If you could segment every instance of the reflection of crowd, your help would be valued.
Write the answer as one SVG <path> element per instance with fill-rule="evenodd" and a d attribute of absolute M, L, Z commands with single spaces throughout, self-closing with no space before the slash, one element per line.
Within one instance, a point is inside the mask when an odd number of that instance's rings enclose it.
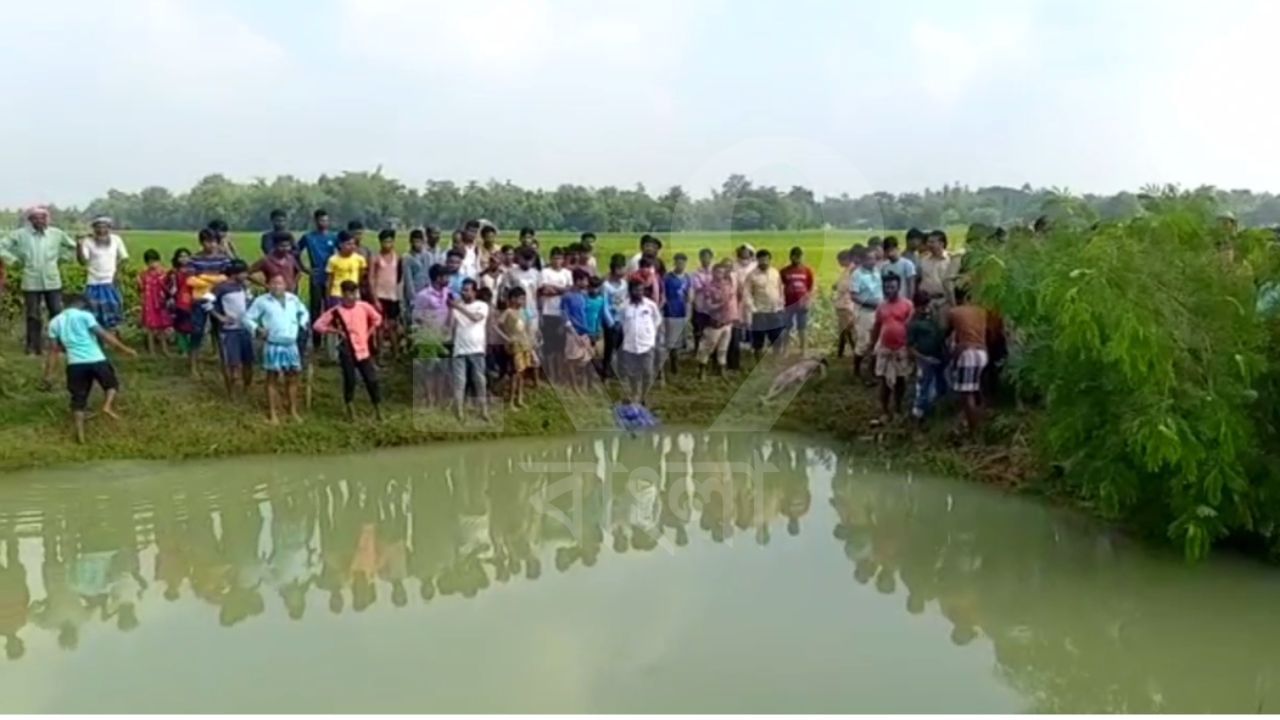
<path fill-rule="evenodd" d="M 263 614 L 276 603 L 291 619 L 300 620 L 319 596 L 332 613 L 363 612 L 386 597 L 395 608 L 408 605 L 414 586 L 423 602 L 440 595 L 469 598 L 496 584 L 540 579 L 546 562 L 560 572 L 597 565 L 606 545 L 616 554 L 683 547 L 696 530 L 721 543 L 736 536 L 765 545 L 775 525 L 797 535 L 810 503 L 805 449 L 744 434 L 684 436 L 593 437 L 505 456 L 477 446 L 415 477 L 403 478 L 365 466 L 362 479 L 180 480 L 166 479 L 143 491 L 134 486 L 109 486 L 86 503 L 78 492 L 51 488 L 43 494 L 38 522 L 20 526 L 0 514 L 0 628 L 12 659 L 23 656 L 29 626 L 56 633 L 61 648 L 74 649 L 87 625 L 112 622 L 121 631 L 134 630 L 145 615 L 144 599 L 158 595 L 169 601 L 192 597 L 215 608 L 220 625 L 232 626 Z M 45 597 L 32 602 L 18 548 L 18 535 L 40 538 Z"/>
<path fill-rule="evenodd" d="M 965 647 L 982 635 L 990 640 L 1000 675 L 1031 703 L 1029 709 L 1048 712 L 1252 712 L 1265 705 L 1268 688 L 1277 686 L 1278 646 L 1270 600 L 1271 584 L 1262 574 L 1234 575 L 1219 567 L 1212 583 L 1194 575 L 1210 568 L 1190 568 L 1171 558 L 1149 558 L 1139 551 L 1118 552 L 1120 539 L 1086 519 L 1037 504 L 1016 501 L 983 488 L 904 481 L 901 477 L 858 474 L 838 458 L 830 499 L 838 519 L 833 534 L 852 563 L 854 580 L 886 595 L 899 594 L 909 615 L 920 615 L 933 608 L 947 621 L 951 643 Z"/>
<path fill-rule="evenodd" d="M 608 563 L 608 555 L 678 552 L 698 536 L 714 543 L 769 544 L 778 535 L 798 535 L 810 520 L 812 474 L 831 475 L 832 533 L 852 565 L 852 580 L 886 596 L 897 595 L 910 616 L 937 612 L 961 647 L 983 637 L 991 642 L 1000 675 L 1040 711 L 1252 710 L 1273 707 L 1266 699 L 1278 663 L 1269 576 L 1154 561 L 1137 552 L 1118 552 L 1114 537 L 1073 515 L 975 487 L 906 480 L 899 474 L 864 473 L 835 451 L 749 433 L 582 437 L 568 443 L 531 443 L 504 455 L 480 444 L 414 463 L 378 455 L 352 460 L 347 476 L 262 481 L 221 470 L 219 476 L 168 476 L 149 483 L 97 484 L 90 494 L 63 485 L 0 500 L 0 637 L 10 658 L 22 657 L 26 642 L 42 631 L 74 650 L 97 625 L 131 631 L 149 616 L 148 602 L 192 600 L 209 606 L 223 626 L 236 625 L 268 613 L 301 620 L 318 605 L 334 614 L 365 612 L 380 602 L 397 608 L 439 596 L 470 598 L 499 586 Z M 31 562 L 42 548 L 43 598 Z M 326 472 L 343 474 L 348 468 L 333 460 Z M 429 467 L 404 478 L 403 467 Z"/>

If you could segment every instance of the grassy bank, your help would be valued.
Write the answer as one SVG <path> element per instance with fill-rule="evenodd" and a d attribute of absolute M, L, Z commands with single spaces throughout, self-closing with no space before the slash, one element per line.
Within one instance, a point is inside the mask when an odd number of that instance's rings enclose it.
<path fill-rule="evenodd" d="M 108 459 L 181 459 L 247 454 L 324 454 L 464 439 L 566 434 L 583 430 L 612 429 L 611 406 L 620 389 L 612 383 L 593 395 L 576 395 L 542 386 L 530 396 L 530 406 L 523 410 L 497 413 L 492 424 L 473 418 L 460 425 L 447 410 L 415 408 L 410 399 L 411 369 L 389 364 L 381 374 L 385 398 L 383 423 L 373 421 L 363 393 L 357 395 L 358 418 L 354 423 L 344 420 L 338 370 L 325 362 L 316 367 L 311 408 L 302 422 L 272 427 L 265 422 L 265 398 L 259 376 L 249 394 L 228 400 L 212 356 L 205 355 L 201 380 L 190 379 L 181 358 L 146 357 L 115 360 L 123 386 L 118 406 L 122 419 L 91 418 L 86 445 L 72 443 L 66 398 L 60 375 L 53 391 L 39 390 L 39 360 L 20 355 L 20 340 L 9 332 L 0 342 L 0 370 L 5 380 L 0 408 L 0 470 Z M 854 381 L 848 359 L 833 362 L 827 378 L 811 382 L 793 398 L 765 408 L 759 403 L 778 367 L 771 362 L 731 377 L 697 380 L 691 363 L 655 392 L 650 405 L 666 425 L 723 429 L 779 429 L 822 434 L 862 444 L 906 461 L 925 463 L 950 473 L 1009 484 L 1027 475 L 1023 470 L 1010 471 L 1009 449 L 1004 442 L 973 446 L 956 444 L 950 437 L 954 416 L 947 410 L 928 432 L 916 435 L 905 426 L 873 431 L 870 421 L 878 415 L 875 392 Z M 828 322 L 818 317 L 815 347 L 830 347 Z M 1009 435 L 1007 419 L 992 424 L 993 439 Z M 131 345 L 141 346 L 139 338 L 126 336 Z"/>

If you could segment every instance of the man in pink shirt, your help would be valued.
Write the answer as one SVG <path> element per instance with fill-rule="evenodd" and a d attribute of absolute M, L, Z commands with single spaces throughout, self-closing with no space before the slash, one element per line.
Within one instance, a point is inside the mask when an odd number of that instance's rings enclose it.
<path fill-rule="evenodd" d="M 712 265 L 714 258 L 714 252 L 707 247 L 699 251 L 699 268 L 692 274 L 691 283 L 691 293 L 693 300 L 693 307 L 692 322 L 694 337 L 694 350 L 696 355 L 705 329 L 710 324 L 710 315 L 706 307 L 706 294 L 713 280 L 714 272 Z"/>
<path fill-rule="evenodd" d="M 314 330 L 321 334 L 336 334 L 340 337 L 339 355 L 343 384 L 343 398 L 348 419 L 354 419 L 353 404 L 357 371 L 366 389 L 378 421 L 383 420 L 380 408 L 381 398 L 376 369 L 370 351 L 370 342 L 382 321 L 382 316 L 372 305 L 359 299 L 359 285 L 351 281 L 345 281 L 339 286 L 342 294 L 340 303 L 322 314 L 314 325 Z"/>

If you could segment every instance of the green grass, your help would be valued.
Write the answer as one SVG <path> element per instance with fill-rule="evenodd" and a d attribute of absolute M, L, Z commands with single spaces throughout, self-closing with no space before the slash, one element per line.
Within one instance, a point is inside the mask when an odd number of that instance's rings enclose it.
<path fill-rule="evenodd" d="M 720 257 L 728 257 L 734 248 L 745 243 L 760 249 L 767 248 L 774 254 L 776 264 L 784 264 L 791 248 L 798 246 L 804 250 L 806 263 L 813 267 L 822 283 L 833 281 L 838 274 L 837 253 L 857 243 L 863 243 L 873 235 L 897 235 L 901 241 L 903 232 L 877 232 L 842 230 L 806 230 L 782 232 L 765 231 L 753 232 L 684 232 L 662 235 L 664 256 L 668 258 L 681 251 L 689 256 L 691 265 L 696 264 L 696 254 L 703 248 L 710 248 Z M 137 231 L 122 232 L 131 252 L 138 259 L 146 249 L 155 248 L 166 259 L 178 248 L 198 249 L 194 231 Z M 597 256 L 604 266 L 613 253 L 623 253 L 629 257 L 637 251 L 639 233 L 602 233 L 598 235 Z M 250 258 L 257 257 L 260 232 L 245 231 L 231 234 L 233 240 L 242 254 Z M 577 241 L 578 233 L 539 233 L 541 246 L 545 249 L 558 245 L 564 245 Z M 963 229 L 948 229 L 953 246 L 959 247 L 963 239 Z M 511 233 L 499 234 L 499 244 L 514 244 L 517 238 Z M 401 232 L 398 240 L 402 251 L 408 248 L 407 232 Z"/>
<path fill-rule="evenodd" d="M 260 374 L 248 395 L 228 399 L 211 352 L 205 352 L 202 379 L 189 378 L 183 358 L 171 357 L 113 358 L 122 383 L 118 421 L 96 416 L 89 421 L 87 443 L 79 446 L 72 441 L 66 394 L 59 374 L 53 391 L 39 390 L 40 361 L 21 354 L 20 330 L 12 325 L 0 337 L 0 450 L 0 470 L 111 459 L 176 459 L 233 455 L 287 453 L 324 454 L 476 438 L 568 434 L 580 430 L 613 429 L 610 407 L 620 389 L 611 383 L 605 396 L 577 396 L 543 387 L 531 394 L 529 409 L 499 413 L 495 425 L 483 425 L 477 418 L 460 425 L 448 411 L 415 409 L 410 399 L 410 368 L 391 365 L 382 372 L 385 420 L 373 422 L 362 388 L 355 404 L 362 415 L 353 423 L 344 419 L 337 368 L 323 362 L 316 368 L 312 405 L 301 424 L 268 425 L 265 421 L 265 401 Z M 1000 481 L 1008 479 L 1007 464 L 987 464 L 992 447 L 957 447 L 946 437 L 954 418 L 941 419 L 930 433 L 917 437 L 901 426 L 884 432 L 871 429 L 870 421 L 879 414 L 874 393 L 853 379 L 849 360 L 832 361 L 832 370 L 824 380 L 813 381 L 775 413 L 759 405 L 778 367 L 769 360 L 759 371 L 697 381 L 691 361 L 650 399 L 652 408 L 667 426 L 760 430 L 772 428 L 821 434 L 880 447 L 910 444 L 914 451 L 898 455 L 901 461 L 925 463 Z M 812 318 L 811 351 L 828 352 L 834 347 L 834 329 L 828 307 L 820 306 Z M 135 348 L 143 344 L 132 329 L 124 337 Z M 90 407 L 101 402 L 96 391 Z M 1008 447 L 999 448 L 1007 459 Z"/>

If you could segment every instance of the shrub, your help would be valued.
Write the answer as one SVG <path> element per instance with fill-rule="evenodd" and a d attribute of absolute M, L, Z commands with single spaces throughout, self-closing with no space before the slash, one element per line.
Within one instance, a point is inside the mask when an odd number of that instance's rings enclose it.
<path fill-rule="evenodd" d="M 1147 200 L 1147 213 L 1136 219 L 1081 228 L 1056 227 L 1043 236 L 1017 235 L 1003 245 L 976 247 L 970 264 L 977 299 L 1001 309 L 1014 333 L 1016 357 L 1011 361 L 1013 379 L 1045 401 L 1037 448 L 1043 459 L 1064 469 L 1059 482 L 1109 515 L 1169 534 L 1191 559 L 1205 556 L 1213 542 L 1234 533 L 1258 534 L 1275 546 L 1274 524 L 1280 514 L 1275 414 L 1278 360 L 1271 322 L 1260 319 L 1254 309 L 1257 283 L 1276 277 L 1276 253 L 1271 233 L 1236 232 L 1218 223 L 1207 197 L 1171 193 Z"/>
<path fill-rule="evenodd" d="M 141 307 L 138 280 L 138 275 L 144 266 L 140 258 L 132 261 L 117 273 L 117 286 L 120 290 L 124 304 L 126 321 L 135 325 L 140 322 Z M 0 298 L 0 319 L 7 323 L 20 322 L 23 315 L 23 298 L 21 290 L 21 270 L 17 268 L 6 268 L 7 279 L 5 292 Z M 74 262 L 61 264 L 64 292 L 83 292 L 86 280 L 86 268 Z"/>

